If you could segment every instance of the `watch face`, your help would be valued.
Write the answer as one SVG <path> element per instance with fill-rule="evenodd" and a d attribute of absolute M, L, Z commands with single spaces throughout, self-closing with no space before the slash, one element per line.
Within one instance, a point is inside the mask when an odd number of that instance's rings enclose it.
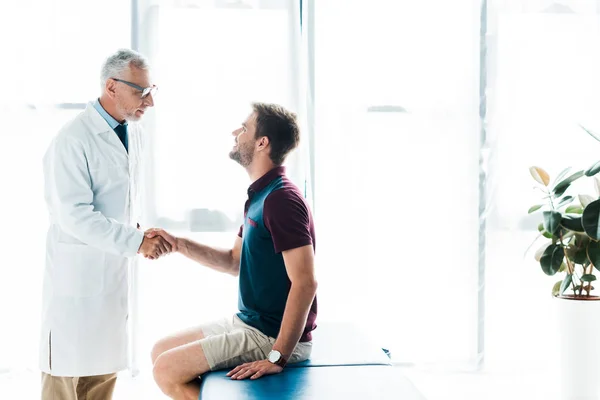
<path fill-rule="evenodd" d="M 276 350 L 272 350 L 269 354 L 268 357 L 269 361 L 273 363 L 275 363 L 280 359 L 281 355 L 281 353 L 280 352 Z"/>

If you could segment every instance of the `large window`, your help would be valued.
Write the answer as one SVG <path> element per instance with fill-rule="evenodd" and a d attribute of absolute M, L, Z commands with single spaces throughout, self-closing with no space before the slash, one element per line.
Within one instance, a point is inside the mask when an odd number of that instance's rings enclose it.
<path fill-rule="evenodd" d="M 525 255 L 526 250 L 536 237 L 540 214 L 526 215 L 529 207 L 542 201 L 541 192 L 535 190 L 528 168 L 534 165 L 542 167 L 554 178 L 566 167 L 571 166 L 574 171 L 587 168 L 600 158 L 600 145 L 580 128 L 579 123 L 600 133 L 598 114 L 600 107 L 600 65 L 598 4 L 594 1 L 534 2 L 505 2 L 493 1 L 489 14 L 490 25 L 489 136 L 489 147 L 492 151 L 489 166 L 492 173 L 489 180 L 490 194 L 487 235 L 486 322 L 487 359 L 490 365 L 511 366 L 517 360 L 529 365 L 553 361 L 554 333 L 556 329 L 550 291 L 557 277 L 545 277 L 533 254 L 544 242 L 540 241 Z M 583 190 L 594 197 L 598 195 L 591 180 L 583 180 L 573 187 L 573 193 Z"/>
<path fill-rule="evenodd" d="M 159 87 L 155 109 L 148 115 L 147 132 L 151 138 L 153 162 L 149 167 L 148 198 L 149 223 L 208 244 L 231 248 L 242 220 L 247 189 L 251 182 L 244 169 L 227 156 L 235 141 L 232 133 L 251 112 L 250 104 L 254 101 L 279 103 L 298 113 L 302 121 L 302 91 L 299 66 L 301 46 L 299 1 L 235 2 L 162 2 L 141 11 L 143 25 L 151 33 L 140 36 L 140 49 L 148 54 L 154 67 L 154 80 Z M 204 267 L 175 254 L 155 262 L 140 260 L 137 308 L 140 316 L 136 331 L 138 363 L 141 373 L 150 373 L 151 366 L 148 354 L 154 341 L 175 330 L 231 315 L 237 311 L 237 280 Z M 305 184 L 303 152 L 308 141 L 307 134 L 303 132 L 303 144 L 286 163 L 292 179 L 302 188 Z"/>
<path fill-rule="evenodd" d="M 48 219 L 43 197 L 42 158 L 48 143 L 61 127 L 100 94 L 100 66 L 106 56 L 119 48 L 137 46 L 151 61 L 154 81 L 160 87 L 155 108 L 143 121 L 150 143 L 152 161 L 147 170 L 147 226 L 161 226 L 208 244 L 231 247 L 241 219 L 249 179 L 242 168 L 227 158 L 234 140 L 230 133 L 249 115 L 251 101 L 276 102 L 298 112 L 302 121 L 303 100 L 300 75 L 300 7 L 297 1 L 208 2 L 204 1 L 99 1 L 87 2 L 64 0 L 49 2 L 41 1 L 5 1 L 0 7 L 0 36 L 15 39 L 0 41 L 0 51 L 8 56 L 0 66 L 0 73 L 5 79 L 0 106 L 1 129 L 0 163 L 2 191 L 0 207 L 4 228 L 0 237 L 7 244 L 0 283 L 1 314 L 10 327 L 0 332 L 0 370 L 37 369 L 41 282 L 44 265 L 45 241 Z M 151 367 L 147 355 L 154 340 L 178 328 L 230 314 L 236 310 L 237 283 L 235 279 L 217 274 L 178 256 L 172 256 L 154 263 L 143 261 L 132 272 L 133 369 Z M 309 138 L 303 138 L 303 147 L 289 159 L 287 165 L 292 179 L 301 187 L 305 187 L 303 155 Z"/>
<path fill-rule="evenodd" d="M 227 157 L 235 139 L 231 134 L 251 111 L 250 105 L 252 101 L 276 102 L 294 110 L 298 108 L 298 77 L 294 65 L 300 46 L 292 24 L 299 24 L 298 13 L 290 7 L 296 2 L 282 1 L 274 3 L 279 7 L 255 8 L 185 7 L 160 7 L 157 20 L 158 38 L 152 57 L 156 68 L 156 80 L 160 86 L 160 97 L 157 101 L 154 148 L 155 164 L 154 195 L 157 216 L 164 225 L 196 231 L 233 231 L 239 227 L 249 179 L 242 168 Z"/>
<path fill-rule="evenodd" d="M 341 1 L 316 2 L 315 53 L 316 123 L 316 178 L 315 201 L 319 240 L 318 251 L 322 318 L 353 320 L 390 349 L 394 360 L 400 362 L 441 362 L 463 367 L 476 364 L 480 355 L 478 344 L 478 173 L 479 8 L 472 2 L 424 1 L 385 1 L 349 2 Z"/>

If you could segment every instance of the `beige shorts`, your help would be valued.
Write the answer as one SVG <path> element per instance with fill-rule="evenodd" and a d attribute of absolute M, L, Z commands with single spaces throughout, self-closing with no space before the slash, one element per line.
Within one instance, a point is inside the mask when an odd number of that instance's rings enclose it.
<path fill-rule="evenodd" d="M 212 371 L 227 368 L 232 368 L 243 363 L 266 359 L 274 344 L 276 339 L 266 335 L 257 329 L 244 323 L 236 314 L 231 318 L 226 318 L 216 322 L 201 326 L 205 338 L 199 341 Z M 287 363 L 294 363 L 303 361 L 309 358 L 312 348 L 312 342 L 299 342 L 295 348 Z"/>

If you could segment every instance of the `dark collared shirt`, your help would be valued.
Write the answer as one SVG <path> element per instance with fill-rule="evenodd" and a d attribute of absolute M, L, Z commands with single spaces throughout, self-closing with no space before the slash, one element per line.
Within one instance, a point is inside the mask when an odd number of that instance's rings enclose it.
<path fill-rule="evenodd" d="M 298 188 L 285 175 L 285 167 L 276 167 L 254 182 L 248 189 L 248 199 L 245 206 L 244 224 L 240 227 L 239 236 L 243 238 L 240 265 L 239 294 L 238 306 L 240 311 L 238 315 L 242 321 L 258 329 L 266 335 L 274 338 L 278 336 L 291 284 L 284 263 L 282 252 L 288 250 L 308 245 L 316 246 L 313 218 L 307 203 Z M 300 342 L 312 341 L 312 330 L 316 329 L 317 301 L 315 296 L 308 315 L 304 330 Z"/>

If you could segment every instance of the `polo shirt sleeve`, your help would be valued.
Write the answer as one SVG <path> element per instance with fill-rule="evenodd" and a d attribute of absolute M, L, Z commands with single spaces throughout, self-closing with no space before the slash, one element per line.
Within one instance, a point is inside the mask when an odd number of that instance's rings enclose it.
<path fill-rule="evenodd" d="M 244 225 L 242 224 L 239 229 L 238 231 L 238 235 L 241 239 L 243 236 L 243 227 Z"/>
<path fill-rule="evenodd" d="M 271 234 L 275 251 L 278 253 L 295 248 L 313 244 L 310 227 L 311 227 L 310 213 L 306 204 L 299 194 L 293 191 L 279 189 L 269 194 L 265 200 L 263 211 L 263 221 L 266 228 Z"/>

